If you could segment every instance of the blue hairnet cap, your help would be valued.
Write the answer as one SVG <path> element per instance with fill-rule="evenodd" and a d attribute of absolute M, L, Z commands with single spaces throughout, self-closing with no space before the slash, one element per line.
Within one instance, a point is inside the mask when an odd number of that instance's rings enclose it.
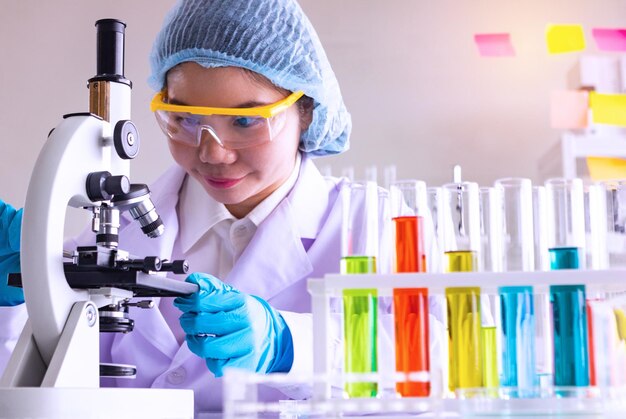
<path fill-rule="evenodd" d="M 300 7 L 295 0 L 183 0 L 178 2 L 166 17 L 162 28 L 155 41 L 150 59 L 152 72 L 148 83 L 157 91 L 164 88 L 167 71 L 183 62 L 195 62 L 207 68 L 231 66 L 241 67 L 263 75 L 277 86 L 292 91 L 302 91 L 314 100 L 313 116 L 310 126 L 301 134 L 300 149 L 310 154 L 320 156 L 340 153 L 348 149 L 351 119 L 343 102 L 338 83 L 316 32 Z"/>

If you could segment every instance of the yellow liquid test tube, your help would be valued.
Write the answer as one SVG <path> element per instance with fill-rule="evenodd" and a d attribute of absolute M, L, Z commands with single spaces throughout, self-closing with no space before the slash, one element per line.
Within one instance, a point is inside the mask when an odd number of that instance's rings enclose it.
<path fill-rule="evenodd" d="M 478 264 L 476 252 L 472 251 L 449 251 L 444 253 L 444 262 L 445 272 L 472 272 L 478 270 Z"/>
<path fill-rule="evenodd" d="M 453 392 L 458 389 L 483 387 L 483 368 L 482 333 L 480 299 L 480 287 L 452 287 L 445 290 L 446 295 L 448 315 L 449 351 L 449 389 Z M 477 256 L 475 251 L 452 251 L 444 253 L 446 272 L 470 272 L 477 270 Z"/>

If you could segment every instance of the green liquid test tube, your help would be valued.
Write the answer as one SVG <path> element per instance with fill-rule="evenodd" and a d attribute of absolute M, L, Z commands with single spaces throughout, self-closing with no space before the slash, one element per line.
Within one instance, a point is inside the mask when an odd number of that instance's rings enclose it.
<path fill-rule="evenodd" d="M 375 273 L 377 272 L 376 265 L 376 258 L 368 256 L 346 256 L 341 258 L 340 265 L 340 272 L 343 274 L 360 274 Z"/>
<path fill-rule="evenodd" d="M 371 373 L 377 371 L 377 289 L 344 289 L 343 294 L 344 318 L 344 341 L 345 373 Z M 367 256 L 348 256 L 341 259 L 341 274 L 360 274 L 376 272 L 376 258 Z M 350 382 L 346 384 L 345 389 L 349 397 L 375 397 L 378 392 L 378 384 L 374 382 Z"/>

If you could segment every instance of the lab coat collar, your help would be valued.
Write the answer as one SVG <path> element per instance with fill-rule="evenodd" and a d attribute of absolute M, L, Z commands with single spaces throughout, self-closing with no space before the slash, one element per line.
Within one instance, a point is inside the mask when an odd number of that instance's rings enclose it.
<path fill-rule="evenodd" d="M 178 207 L 180 230 L 179 237 L 181 250 L 186 253 L 205 235 L 215 226 L 223 220 L 237 220 L 222 203 L 218 202 L 209 196 L 200 183 L 187 175 L 180 190 Z M 302 155 L 298 154 L 294 168 L 286 181 L 259 204 L 245 217 L 257 228 L 262 222 L 287 195 L 296 183 L 301 165 Z"/>
<path fill-rule="evenodd" d="M 226 282 L 245 292 L 268 300 L 281 291 L 312 273 L 313 267 L 302 240 L 303 238 L 314 239 L 327 216 L 328 188 L 316 167 L 308 158 L 304 158 L 299 177 L 292 191 L 260 225 L 253 238 L 227 277 Z"/>
<path fill-rule="evenodd" d="M 181 250 L 186 253 L 212 228 L 221 221 L 230 219 L 235 220 L 235 218 L 226 208 L 222 203 L 216 201 L 210 197 L 199 182 L 188 175 L 183 181 L 179 198 L 180 203 L 178 206 L 180 231 L 179 236 Z"/>
<path fill-rule="evenodd" d="M 296 224 L 297 230 L 301 238 L 311 239 L 315 239 L 320 231 L 328 215 L 329 188 L 324 178 L 315 165 L 310 157 L 303 155 L 299 178 L 287 198 L 291 205 L 291 210 L 294 215 Z"/>

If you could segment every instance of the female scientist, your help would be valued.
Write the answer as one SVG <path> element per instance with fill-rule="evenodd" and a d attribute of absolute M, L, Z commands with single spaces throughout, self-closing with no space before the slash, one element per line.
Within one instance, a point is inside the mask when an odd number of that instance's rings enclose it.
<path fill-rule="evenodd" d="M 157 298 L 158 309 L 130 309 L 138 327 L 130 334 L 101 334 L 101 362 L 138 365 L 136 380 L 104 379 L 103 386 L 121 386 L 195 389 L 196 411 L 217 410 L 222 404 L 220 377 L 226 367 L 237 367 L 261 373 L 310 371 L 312 340 L 310 301 L 305 280 L 339 270 L 341 215 L 339 192 L 347 183 L 338 179 L 322 178 L 311 158 L 346 151 L 352 122 L 342 100 L 339 86 L 313 27 L 295 0 L 182 0 L 169 12 L 152 48 L 150 83 L 157 92 L 151 106 L 177 164 L 151 186 L 152 198 L 167 228 L 159 239 L 146 239 L 137 223 L 125 218 L 120 229 L 120 247 L 135 255 L 156 255 L 169 259 L 187 259 L 194 273 L 185 279 L 199 285 L 199 292 L 185 298 Z M 0 372 L 4 367 L 26 318 L 21 290 L 6 287 L 6 273 L 18 271 L 21 212 L 0 201 L 0 324 Z M 304 388 L 269 388 L 267 398 L 306 397 Z M 89 230 L 65 246 L 93 243 L 93 236 Z"/>

